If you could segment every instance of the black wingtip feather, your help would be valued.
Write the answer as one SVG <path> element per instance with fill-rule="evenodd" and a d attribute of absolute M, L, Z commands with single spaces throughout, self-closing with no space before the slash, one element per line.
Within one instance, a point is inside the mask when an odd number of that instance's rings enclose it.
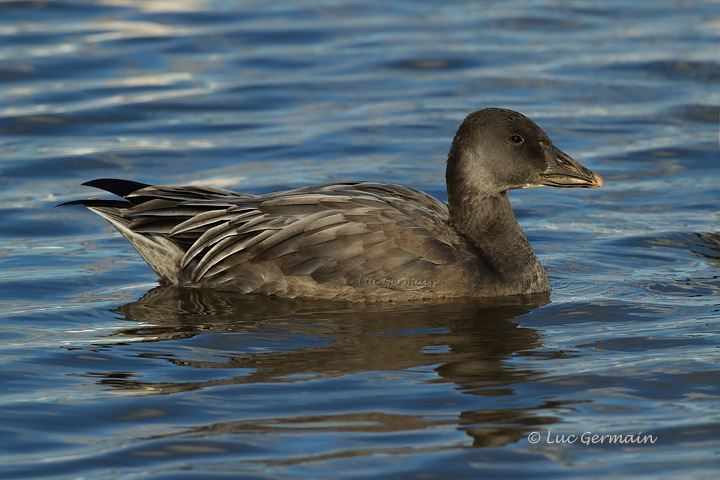
<path fill-rule="evenodd" d="M 120 179 L 106 178 L 102 178 L 89 181 L 82 184 L 83 185 L 101 189 L 119 196 L 124 197 L 140 189 L 150 186 L 151 185 L 138 182 Z"/>
<path fill-rule="evenodd" d="M 65 202 L 54 206 L 55 207 L 61 207 L 71 205 L 82 205 L 86 207 L 111 207 L 122 208 L 130 206 L 132 204 L 130 202 L 119 200 L 112 200 L 90 199 L 85 199 L 83 200 L 77 200 Z"/>

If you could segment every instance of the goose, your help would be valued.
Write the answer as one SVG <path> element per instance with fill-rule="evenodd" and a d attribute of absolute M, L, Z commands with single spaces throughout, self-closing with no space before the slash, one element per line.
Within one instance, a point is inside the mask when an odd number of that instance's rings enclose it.
<path fill-rule="evenodd" d="M 132 245 L 160 278 L 162 284 L 199 287 L 292 298 L 305 298 L 364 302 L 525 295 L 547 292 L 552 288 L 547 275 L 515 217 L 507 194 L 509 190 L 543 186 L 598 188 L 604 180 L 558 148 L 537 124 L 519 112 L 500 108 L 487 108 L 468 114 L 456 132 L 449 151 L 446 168 L 447 204 L 421 191 L 405 186 L 368 181 L 334 183 L 256 195 L 208 187 L 151 185 L 127 180 L 104 178 L 83 183 L 117 195 L 123 200 L 84 199 L 67 202 L 61 205 L 80 204 L 109 221 Z"/>

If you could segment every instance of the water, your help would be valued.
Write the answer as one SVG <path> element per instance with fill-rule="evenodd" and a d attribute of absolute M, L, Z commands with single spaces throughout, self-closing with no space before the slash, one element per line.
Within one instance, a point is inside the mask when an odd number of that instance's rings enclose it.
<path fill-rule="evenodd" d="M 720 3 L 716 1 L 415 1 L 375 2 L 344 0 L 283 2 L 278 1 L 0 1 L 0 433 L 2 479 L 415 478 L 713 478 L 720 460 L 719 276 L 718 133 L 720 113 Z M 605 177 L 601 190 L 534 189 L 511 194 L 516 213 L 552 279 L 552 297 L 523 305 L 486 305 L 463 301 L 439 305 L 347 305 L 264 299 L 158 287 L 154 274 L 110 226 L 82 208 L 53 209 L 53 205 L 90 194 L 81 181 L 108 176 L 149 182 L 209 184 L 253 193 L 333 181 L 366 179 L 408 184 L 444 198 L 444 160 L 453 132 L 465 114 L 489 104 L 519 110 L 536 120 L 563 149 Z"/>

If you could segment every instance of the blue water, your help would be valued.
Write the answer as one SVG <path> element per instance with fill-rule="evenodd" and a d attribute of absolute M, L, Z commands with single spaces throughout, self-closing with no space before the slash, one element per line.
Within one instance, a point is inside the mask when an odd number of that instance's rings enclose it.
<path fill-rule="evenodd" d="M 714 478 L 720 463 L 720 222 L 718 132 L 720 124 L 720 1 L 638 1 L 353 1 L 57 0 L 0 2 L 0 479 L 24 479 L 403 478 Z M 53 205 L 95 193 L 79 184 L 97 177 L 119 177 L 152 183 L 209 185 L 255 193 L 325 182 L 366 179 L 408 184 L 445 200 L 444 161 L 453 133 L 466 113 L 490 105 L 517 109 L 537 121 L 561 148 L 604 177 L 606 186 L 598 190 L 533 189 L 511 193 L 514 209 L 554 285 L 550 304 L 488 305 L 462 301 L 439 305 L 344 305 L 259 298 L 158 287 L 157 279 L 125 240 L 97 216 L 79 207 L 56 209 Z"/>

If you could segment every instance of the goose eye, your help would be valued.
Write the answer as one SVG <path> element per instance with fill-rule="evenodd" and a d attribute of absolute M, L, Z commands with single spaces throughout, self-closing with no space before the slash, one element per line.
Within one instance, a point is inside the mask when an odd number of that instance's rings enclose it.
<path fill-rule="evenodd" d="M 522 137 L 518 135 L 513 135 L 510 137 L 510 141 L 518 144 L 523 142 L 524 141 Z"/>

